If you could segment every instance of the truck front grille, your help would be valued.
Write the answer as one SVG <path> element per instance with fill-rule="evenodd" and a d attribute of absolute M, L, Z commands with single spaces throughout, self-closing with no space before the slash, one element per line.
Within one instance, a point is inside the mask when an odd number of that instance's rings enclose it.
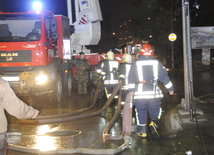
<path fill-rule="evenodd" d="M 14 50 L 9 52 L 7 51 L 0 51 L 0 63 L 7 63 L 22 62 L 31 62 L 32 60 L 32 51 L 30 50 Z"/>

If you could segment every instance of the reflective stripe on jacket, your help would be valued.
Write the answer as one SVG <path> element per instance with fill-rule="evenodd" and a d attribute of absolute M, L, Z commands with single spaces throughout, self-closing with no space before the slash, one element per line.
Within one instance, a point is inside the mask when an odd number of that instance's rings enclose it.
<path fill-rule="evenodd" d="M 119 79 L 124 80 L 125 84 L 122 89 L 124 90 L 128 90 L 129 87 L 128 82 L 128 75 L 131 67 L 131 63 L 123 63 L 121 64 L 120 65 L 118 70 L 119 74 Z"/>
<path fill-rule="evenodd" d="M 105 61 L 104 64 L 103 68 L 101 72 L 101 75 L 103 75 L 104 84 L 117 84 L 118 82 L 118 70 L 119 64 L 118 62 L 113 60 L 114 61 L 107 60 L 109 61 Z"/>
<path fill-rule="evenodd" d="M 173 91 L 173 86 L 168 76 L 168 74 L 161 63 L 157 60 L 153 58 L 141 56 L 131 67 L 128 78 L 129 86 L 129 92 L 135 92 L 134 98 L 137 99 L 143 99 L 158 98 L 162 98 L 163 96 L 161 89 L 158 87 L 157 83 L 158 81 L 162 82 L 165 87 L 170 91 Z"/>

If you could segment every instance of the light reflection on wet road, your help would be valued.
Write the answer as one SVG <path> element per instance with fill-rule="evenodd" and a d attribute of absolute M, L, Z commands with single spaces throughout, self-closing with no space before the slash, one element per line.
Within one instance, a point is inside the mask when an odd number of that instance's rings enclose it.
<path fill-rule="evenodd" d="M 102 132 L 106 125 L 112 118 L 116 104 L 112 103 L 110 107 L 99 115 L 87 118 L 72 121 L 38 125 L 36 124 L 20 124 L 16 118 L 9 116 L 9 134 L 8 139 L 9 143 L 19 146 L 42 150 L 69 149 L 84 148 L 97 149 L 106 148 L 104 149 L 112 148 L 116 148 L 123 144 L 124 140 L 114 141 L 104 141 L 102 137 Z M 118 155 L 173 155 L 184 155 L 186 151 L 190 150 L 194 151 L 194 155 L 199 155 L 203 154 L 203 150 L 198 132 L 193 130 L 190 135 L 188 131 L 188 126 L 181 131 L 175 134 L 170 130 L 169 115 L 170 110 L 177 106 L 180 102 L 184 92 L 183 77 L 183 71 L 176 71 L 174 72 L 168 72 L 171 78 L 175 88 L 176 95 L 170 96 L 166 94 L 163 100 L 163 113 L 160 122 L 160 128 L 159 130 L 161 138 L 157 140 L 152 139 L 151 135 L 149 134 L 147 139 L 140 139 L 135 133 L 135 119 L 133 115 L 132 137 L 132 141 L 128 148 Z M 89 106 L 92 102 L 92 98 L 89 96 L 85 98 L 77 95 L 75 89 L 72 93 L 72 97 L 68 98 L 64 97 L 61 103 L 57 104 L 55 103 L 51 103 L 45 95 L 35 97 L 31 96 L 22 98 L 25 102 L 40 110 L 40 115 L 43 116 L 72 112 Z M 209 86 L 214 80 L 210 80 L 213 74 L 212 72 L 199 72 L 194 74 L 194 86 L 195 96 L 199 96 L 214 92 Z M 120 135 L 121 131 L 121 122 L 122 113 L 115 125 L 111 130 L 111 135 Z M 89 112 L 101 109 L 105 102 L 105 100 L 98 100 L 98 101 L 93 109 L 92 108 Z M 27 155 L 28 153 L 13 151 L 9 150 L 8 155 Z M 204 83 L 202 88 L 199 83 Z"/>

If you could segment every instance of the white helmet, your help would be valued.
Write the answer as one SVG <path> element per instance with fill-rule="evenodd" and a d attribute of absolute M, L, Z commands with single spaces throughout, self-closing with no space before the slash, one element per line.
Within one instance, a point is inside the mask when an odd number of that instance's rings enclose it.
<path fill-rule="evenodd" d="M 114 53 L 112 51 L 108 51 L 110 52 L 107 52 L 108 60 L 114 60 Z"/>
<path fill-rule="evenodd" d="M 123 58 L 125 63 L 132 63 L 132 56 L 129 54 L 124 54 Z"/>

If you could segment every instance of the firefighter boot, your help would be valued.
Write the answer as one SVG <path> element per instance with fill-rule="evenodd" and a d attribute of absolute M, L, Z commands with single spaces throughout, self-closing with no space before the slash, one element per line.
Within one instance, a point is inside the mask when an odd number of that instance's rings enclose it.
<path fill-rule="evenodd" d="M 158 128 L 158 119 L 155 119 L 151 120 L 151 121 L 149 125 L 149 128 L 153 137 L 154 138 L 158 138 L 159 136 L 159 134 L 157 130 Z"/>
<path fill-rule="evenodd" d="M 146 138 L 147 136 L 147 131 L 146 124 L 142 126 L 137 125 L 137 135 L 142 138 Z"/>

